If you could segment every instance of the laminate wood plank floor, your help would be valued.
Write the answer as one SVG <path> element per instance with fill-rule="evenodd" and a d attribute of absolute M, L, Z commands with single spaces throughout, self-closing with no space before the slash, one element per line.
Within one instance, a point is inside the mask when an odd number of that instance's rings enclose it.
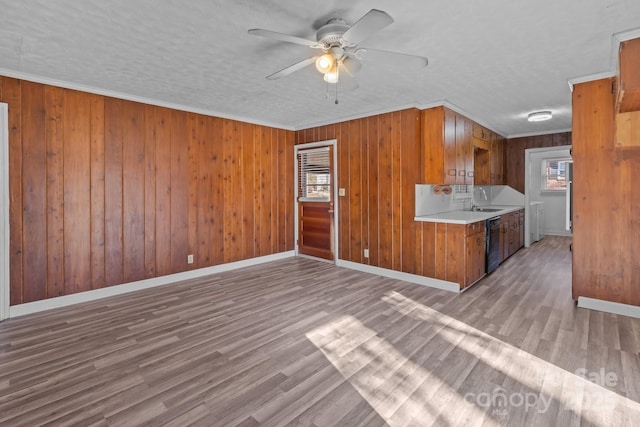
<path fill-rule="evenodd" d="M 110 425 L 229 426 L 333 426 L 586 425 L 591 426 L 640 425 L 640 320 L 577 308 L 571 299 L 570 238 L 549 236 L 509 258 L 500 268 L 460 295 L 301 258 L 293 258 L 0 322 L 0 426 L 61 425 L 104 426 Z"/>

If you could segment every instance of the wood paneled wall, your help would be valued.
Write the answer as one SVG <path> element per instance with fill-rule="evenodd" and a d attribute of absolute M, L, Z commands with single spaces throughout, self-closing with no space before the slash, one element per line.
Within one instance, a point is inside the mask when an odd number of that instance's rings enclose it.
<path fill-rule="evenodd" d="M 560 133 L 514 138 L 506 140 L 505 161 L 504 166 L 506 169 L 505 174 L 506 180 L 505 184 L 510 186 L 518 191 L 524 193 L 525 189 L 525 149 L 538 148 L 561 146 L 572 144 L 571 132 L 563 132 Z"/>
<path fill-rule="evenodd" d="M 0 77 L 0 102 L 9 103 L 11 299 L 13 305 L 285 251 L 293 249 L 293 132 L 122 100 L 4 77 Z M 194 264 L 187 264 L 187 254 L 194 254 Z"/>
<path fill-rule="evenodd" d="M 605 79 L 575 85 L 573 95 L 574 216 L 573 223 L 573 299 L 582 296 L 640 306 L 640 262 L 638 256 L 640 252 L 640 198 L 635 187 L 640 180 L 640 140 L 634 148 L 616 147 L 615 122 L 615 94 L 612 88 L 613 79 Z"/>
<path fill-rule="evenodd" d="M 415 212 L 415 184 L 422 180 L 421 161 L 420 112 L 415 108 L 324 126 L 297 131 L 296 144 L 333 139 L 337 139 L 338 173 L 338 186 L 345 189 L 347 196 L 339 198 L 339 259 L 411 273 L 422 274 L 422 243 L 421 230 L 413 219 Z M 363 258 L 364 249 L 369 249 L 369 258 Z"/>

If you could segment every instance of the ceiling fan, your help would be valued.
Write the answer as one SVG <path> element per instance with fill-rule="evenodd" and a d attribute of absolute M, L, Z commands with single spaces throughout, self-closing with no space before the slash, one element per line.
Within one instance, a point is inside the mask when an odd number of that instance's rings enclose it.
<path fill-rule="evenodd" d="M 427 65 L 429 61 L 425 57 L 360 47 L 359 44 L 370 36 L 391 24 L 395 21 L 385 12 L 377 9 L 372 9 L 351 26 L 344 19 L 338 18 L 331 19 L 316 32 L 316 41 L 263 29 L 250 29 L 248 34 L 306 46 L 321 51 L 316 55 L 298 62 L 267 76 L 269 80 L 285 77 L 314 63 L 318 71 L 323 74 L 323 79 L 328 83 L 336 84 L 340 79 L 340 73 L 343 71 L 354 78 L 360 70 L 363 62 L 374 61 L 386 61 L 404 68 L 421 68 Z"/>

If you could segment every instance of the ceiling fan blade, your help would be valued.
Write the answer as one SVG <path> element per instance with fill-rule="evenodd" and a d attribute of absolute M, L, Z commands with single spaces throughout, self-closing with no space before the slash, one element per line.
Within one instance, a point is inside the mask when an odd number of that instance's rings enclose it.
<path fill-rule="evenodd" d="M 394 22 L 394 21 L 386 12 L 376 9 L 372 9 L 354 24 L 342 35 L 342 39 L 350 45 L 356 45 L 370 36 Z"/>
<path fill-rule="evenodd" d="M 277 72 L 270 75 L 266 76 L 266 79 L 271 80 L 279 79 L 280 78 L 285 77 L 308 66 L 316 62 L 317 57 L 312 57 L 307 59 L 306 59 L 291 65 Z"/>
<path fill-rule="evenodd" d="M 249 34 L 256 36 L 264 37 L 286 42 L 297 44 L 314 48 L 318 48 L 323 47 L 318 42 L 290 35 L 263 29 L 252 29 L 248 30 Z"/>
<path fill-rule="evenodd" d="M 362 66 L 362 63 L 356 59 L 351 57 L 347 57 L 341 62 L 341 67 L 349 76 L 354 77 L 359 73 Z"/>
<path fill-rule="evenodd" d="M 428 64 L 428 60 L 426 57 L 395 52 L 366 48 L 356 50 L 355 57 L 366 62 L 373 61 L 371 62 L 391 63 L 400 67 L 405 68 L 417 69 L 426 67 Z"/>

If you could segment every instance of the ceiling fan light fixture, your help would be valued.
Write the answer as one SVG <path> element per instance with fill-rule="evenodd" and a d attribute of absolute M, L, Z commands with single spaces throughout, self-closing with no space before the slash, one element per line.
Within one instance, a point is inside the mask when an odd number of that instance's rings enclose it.
<path fill-rule="evenodd" d="M 528 114 L 528 121 L 531 122 L 535 122 L 544 121 L 548 120 L 552 118 L 552 112 L 550 111 L 536 111 L 538 112 L 533 112 Z"/>
<path fill-rule="evenodd" d="M 329 83 L 334 84 L 338 83 L 339 77 L 338 67 L 334 66 L 331 71 L 328 72 L 324 74 L 323 78 L 325 82 Z"/>
<path fill-rule="evenodd" d="M 331 71 L 334 67 L 335 63 L 335 59 L 331 53 L 326 53 L 316 59 L 316 67 L 319 72 L 325 74 Z"/>

